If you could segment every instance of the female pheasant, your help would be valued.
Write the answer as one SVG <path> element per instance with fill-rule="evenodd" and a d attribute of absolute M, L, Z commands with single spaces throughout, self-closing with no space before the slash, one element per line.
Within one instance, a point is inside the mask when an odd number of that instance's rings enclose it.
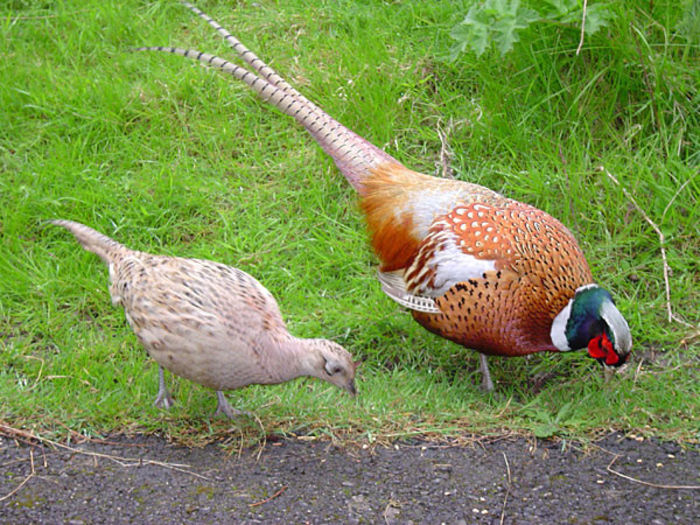
<path fill-rule="evenodd" d="M 587 261 L 571 232 L 557 220 L 542 211 L 475 184 L 433 177 L 412 171 L 329 116 L 291 86 L 219 24 L 190 3 L 183 4 L 220 33 L 253 72 L 211 54 L 186 49 L 163 47 L 145 47 L 138 50 L 163 51 L 191 58 L 224 71 L 248 84 L 259 96 L 299 122 L 334 160 L 337 166 L 358 193 L 374 249 L 381 262 L 379 277 L 385 294 L 411 311 L 415 320 L 430 331 L 480 353 L 484 389 L 493 390 L 485 355 L 518 356 L 544 351 L 567 351 L 588 348 L 588 354 L 609 368 L 624 364 L 633 345 L 628 324 L 616 307 L 609 293 L 594 283 Z"/>
<path fill-rule="evenodd" d="M 241 388 L 251 384 L 277 384 L 302 376 L 315 376 L 355 394 L 354 376 L 357 365 L 342 346 L 326 339 L 301 339 L 289 335 L 274 297 L 254 278 L 241 270 L 211 261 L 154 255 L 132 250 L 81 223 L 57 219 L 53 223 L 69 230 L 86 250 L 93 252 L 108 264 L 111 283 L 110 292 L 114 305 L 123 305 L 128 322 L 149 354 L 159 365 L 159 391 L 154 404 L 166 408 L 172 407 L 173 401 L 165 386 L 163 368 L 197 383 L 216 390 L 218 402 L 216 413 L 232 418 L 243 413 L 229 405 L 222 391 Z"/>

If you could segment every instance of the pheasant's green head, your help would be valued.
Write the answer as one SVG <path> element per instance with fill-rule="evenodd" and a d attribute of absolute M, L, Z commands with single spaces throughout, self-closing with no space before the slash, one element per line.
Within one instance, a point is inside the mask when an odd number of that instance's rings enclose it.
<path fill-rule="evenodd" d="M 551 328 L 552 343 L 561 351 L 577 350 L 588 347 L 588 354 L 606 367 L 618 367 L 626 362 L 632 347 L 632 339 L 628 324 L 616 307 L 609 293 L 594 283 L 577 289 L 575 295 L 556 317 Z"/>

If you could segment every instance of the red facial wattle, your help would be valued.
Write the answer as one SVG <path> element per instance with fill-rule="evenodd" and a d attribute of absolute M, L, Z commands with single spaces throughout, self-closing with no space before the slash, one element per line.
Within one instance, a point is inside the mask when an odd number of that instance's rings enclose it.
<path fill-rule="evenodd" d="M 615 351 L 612 343 L 606 334 L 604 333 L 592 339 L 591 339 L 588 345 L 588 352 L 591 357 L 595 359 L 605 359 L 605 365 L 612 366 L 618 364 L 620 358 Z"/>

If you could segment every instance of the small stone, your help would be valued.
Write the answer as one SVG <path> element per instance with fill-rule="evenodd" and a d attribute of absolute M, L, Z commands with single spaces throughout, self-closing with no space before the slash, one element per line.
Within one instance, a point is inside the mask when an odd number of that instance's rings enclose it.
<path fill-rule="evenodd" d="M 365 499 L 363 495 L 359 494 L 351 497 L 351 501 L 348 505 L 352 512 L 361 513 L 366 513 L 372 510 L 370 505 Z"/>

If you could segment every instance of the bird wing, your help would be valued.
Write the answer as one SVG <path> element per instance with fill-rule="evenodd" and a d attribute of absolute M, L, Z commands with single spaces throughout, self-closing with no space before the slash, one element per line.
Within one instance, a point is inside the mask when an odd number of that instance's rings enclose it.
<path fill-rule="evenodd" d="M 509 207 L 513 201 L 504 200 L 501 204 L 485 204 L 480 202 L 462 203 L 455 206 L 447 213 L 435 219 L 411 263 L 405 270 L 405 278 L 408 290 L 415 294 L 439 297 L 456 284 L 470 280 L 484 278 L 486 273 L 502 270 L 517 271 L 519 261 L 523 254 L 517 248 L 509 223 Z"/>
<path fill-rule="evenodd" d="M 220 338 L 224 340 L 248 335 L 238 333 L 240 326 L 245 326 L 251 334 L 286 328 L 277 303 L 269 291 L 250 275 L 236 268 L 206 260 L 178 258 L 137 253 L 132 258 L 126 258 L 120 266 L 112 286 L 118 289 L 126 311 L 135 323 L 134 330 L 168 321 L 173 324 L 173 332 L 194 330 L 202 337 Z"/>
<path fill-rule="evenodd" d="M 406 290 L 406 283 L 401 272 L 396 271 L 392 272 L 386 272 L 378 271 L 378 278 L 382 286 L 382 291 L 392 299 L 401 305 L 409 309 L 426 313 L 440 313 L 440 309 L 437 307 L 434 298 L 412 294 Z"/>

